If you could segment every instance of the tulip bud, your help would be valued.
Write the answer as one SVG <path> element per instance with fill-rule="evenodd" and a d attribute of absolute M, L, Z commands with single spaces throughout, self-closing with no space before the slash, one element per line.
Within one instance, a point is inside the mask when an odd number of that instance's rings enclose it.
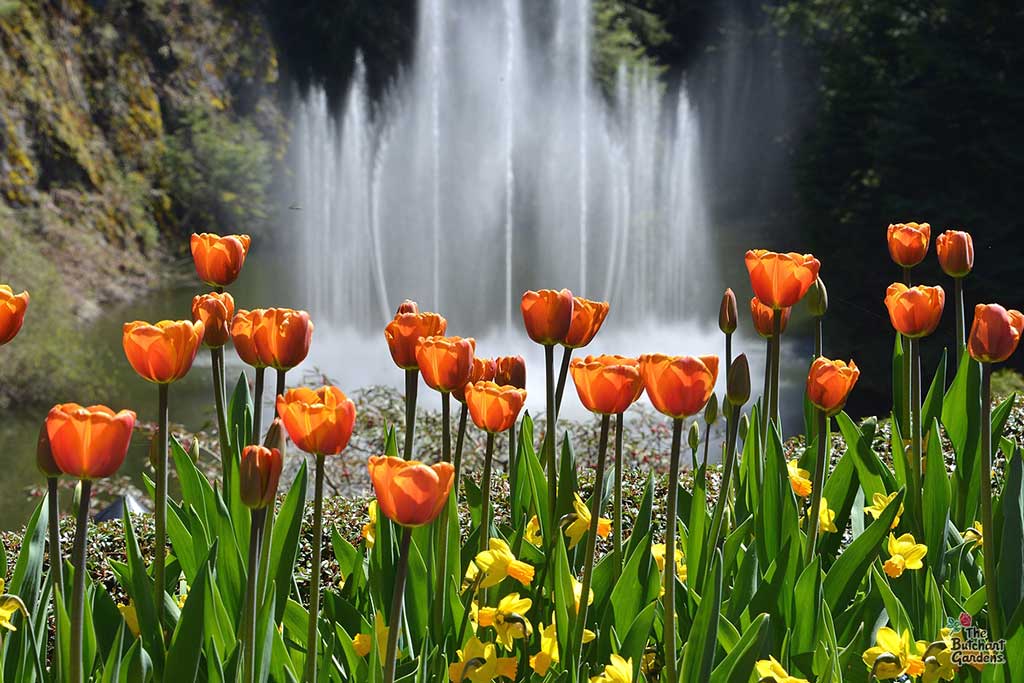
<path fill-rule="evenodd" d="M 713 393 L 710 397 L 705 409 L 704 416 L 705 422 L 709 425 L 714 424 L 716 421 L 718 416 L 719 402 L 717 395 Z"/>
<path fill-rule="evenodd" d="M 737 432 L 739 439 L 745 441 L 749 428 L 749 418 L 747 414 L 743 414 L 739 421 L 738 428 L 738 432 Z"/>
<path fill-rule="evenodd" d="M 809 312 L 814 318 L 820 318 L 824 316 L 827 311 L 828 305 L 827 291 L 823 282 L 819 276 L 811 287 L 806 298 Z"/>
<path fill-rule="evenodd" d="M 249 445 L 243 451 L 239 468 L 240 495 L 242 502 L 251 509 L 261 509 L 274 504 L 283 464 L 283 460 L 280 451 L 256 445 Z"/>
<path fill-rule="evenodd" d="M 719 327 L 724 334 L 732 334 L 737 329 L 738 321 L 738 313 L 736 297 L 731 288 L 727 288 L 723 296 L 721 303 L 719 317 Z"/>
<path fill-rule="evenodd" d="M 728 371 L 727 380 L 727 400 L 734 406 L 742 406 L 749 400 L 750 394 L 750 376 L 749 365 L 745 354 L 741 354 L 734 359 L 732 364 Z"/>
<path fill-rule="evenodd" d="M 700 442 L 700 430 L 698 425 L 698 421 L 695 420 L 691 425 L 688 434 L 688 443 L 690 448 L 695 451 L 698 449 Z"/>
<path fill-rule="evenodd" d="M 286 434 L 284 424 L 280 418 L 275 418 L 271 424 L 266 434 L 263 445 L 267 448 L 276 449 L 280 452 L 282 457 L 286 456 Z"/>
<path fill-rule="evenodd" d="M 396 315 L 407 314 L 419 314 L 418 304 L 412 300 L 406 299 L 399 306 L 396 311 Z"/>
<path fill-rule="evenodd" d="M 199 462 L 200 454 L 200 443 L 198 438 L 194 438 L 191 447 L 187 452 L 190 458 L 195 465 Z"/>
<path fill-rule="evenodd" d="M 63 473 L 54 459 L 52 453 L 48 434 L 45 421 L 39 433 L 37 444 L 37 466 L 40 472 L 48 478 L 61 476 Z"/>

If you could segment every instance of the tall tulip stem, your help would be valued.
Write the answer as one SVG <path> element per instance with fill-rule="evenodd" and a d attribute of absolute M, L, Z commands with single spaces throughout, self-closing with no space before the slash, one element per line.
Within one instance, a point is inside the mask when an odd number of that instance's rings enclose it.
<path fill-rule="evenodd" d="M 829 418 L 824 411 L 817 409 L 817 455 L 812 485 L 812 497 L 808 517 L 806 559 L 806 565 L 812 561 L 815 551 L 819 530 L 820 503 L 823 495 L 824 475 L 827 464 L 826 459 L 829 449 Z"/>
<path fill-rule="evenodd" d="M 708 551 L 702 555 L 702 559 L 695 585 L 702 585 L 703 566 L 706 559 L 712 557 L 722 532 L 724 510 L 728 502 L 733 472 L 735 468 L 736 448 L 738 429 L 739 408 L 727 403 L 729 419 L 727 419 L 727 441 L 723 474 L 718 498 L 713 514 L 708 545 Z M 667 547 L 666 545 L 666 567 L 673 566 L 668 564 Z"/>
<path fill-rule="evenodd" d="M 760 432 L 762 440 L 762 444 L 766 443 L 769 418 L 769 409 L 771 389 L 772 367 L 773 343 L 772 338 L 766 339 L 765 362 L 765 368 L 764 381 L 761 404 L 761 427 Z"/>
<path fill-rule="evenodd" d="M 554 362 L 554 345 L 545 345 L 546 395 L 546 408 L 547 416 L 544 445 L 548 471 L 548 489 L 549 519 L 552 527 L 556 524 L 557 510 L 557 469 L 555 453 L 556 447 L 557 412 L 555 399 Z"/>
<path fill-rule="evenodd" d="M 581 589 L 578 612 L 575 624 L 575 634 L 572 643 L 576 656 L 574 663 L 577 669 L 582 653 L 582 643 L 588 611 L 588 606 L 593 574 L 597 536 L 604 484 L 604 475 L 610 423 L 610 414 L 602 415 L 598 455 L 594 485 L 591 496 L 591 517 L 587 540 Z"/>
<path fill-rule="evenodd" d="M 412 457 L 416 415 L 416 408 L 419 374 L 419 370 L 415 368 L 406 370 L 405 404 L 406 412 L 403 458 L 409 461 Z"/>
<path fill-rule="evenodd" d="M 310 582 L 310 598 L 307 642 L 306 683 L 317 683 L 317 646 L 319 641 L 318 628 L 321 562 L 322 529 L 323 487 L 324 480 L 325 456 L 317 453 L 316 460 L 312 549 L 313 555 Z"/>
<path fill-rule="evenodd" d="M 275 506 L 272 502 L 266 509 L 265 514 L 261 516 L 260 522 L 262 527 L 260 538 L 261 543 L 259 563 L 257 594 L 260 600 L 264 599 L 269 580 L 270 564 L 270 555 L 272 543 L 273 529 L 276 513 Z M 279 368 L 276 372 L 276 390 L 274 402 L 276 416 L 276 397 L 285 393 L 287 371 Z"/>
<path fill-rule="evenodd" d="M 481 479 L 481 515 L 480 548 L 481 552 L 488 549 L 490 537 L 490 497 L 493 455 L 496 435 L 489 431 L 487 437 L 484 466 Z"/>
<path fill-rule="evenodd" d="M 265 376 L 266 367 L 257 367 L 255 371 L 254 407 L 253 430 L 250 441 L 253 444 L 257 444 L 261 441 L 262 423 L 263 399 Z"/>
<path fill-rule="evenodd" d="M 86 542 L 92 485 L 92 480 L 82 479 L 80 501 L 72 557 L 74 576 L 71 619 L 70 668 L 70 683 L 84 683 L 83 642 L 84 601 L 86 566 Z"/>
<path fill-rule="evenodd" d="M 441 634 L 443 627 L 446 603 L 450 524 L 449 506 L 455 504 L 449 496 L 440 515 L 435 521 L 434 529 L 437 536 L 436 542 L 438 563 L 438 568 L 436 580 L 436 588 L 433 598 L 433 611 L 435 632 Z M 442 406 L 442 461 L 451 463 L 450 397 L 450 392 L 441 392 Z M 456 489 L 459 481 L 455 479 Z"/>
<path fill-rule="evenodd" d="M 675 575 L 673 569 L 675 565 L 678 490 L 681 440 L 683 421 L 680 417 L 673 420 L 673 429 L 668 487 L 667 513 L 665 535 L 666 541 L 664 582 L 664 627 L 665 667 L 668 682 L 678 680 L 676 671 Z"/>
<path fill-rule="evenodd" d="M 250 541 L 248 552 L 248 566 L 246 600 L 244 608 L 243 641 L 242 650 L 244 658 L 243 663 L 243 683 L 255 683 L 255 639 L 256 617 L 259 601 L 257 597 L 257 590 L 259 571 L 259 558 L 263 525 L 263 519 L 266 515 L 266 508 L 251 510 Z"/>
<path fill-rule="evenodd" d="M 726 368 L 731 367 L 732 359 L 732 333 L 725 333 L 725 348 Z"/>
<path fill-rule="evenodd" d="M 916 529 L 919 536 L 923 535 L 923 507 L 921 499 L 922 485 L 922 439 L 923 429 L 921 413 L 921 386 L 920 339 L 910 339 L 910 352 L 909 357 L 911 385 L 910 398 L 911 422 L 910 426 L 911 432 L 911 488 L 914 514 L 913 518 Z"/>
<path fill-rule="evenodd" d="M 963 296 L 963 277 L 954 278 L 955 318 L 955 341 L 956 345 L 955 362 L 955 369 L 959 371 L 959 365 L 965 350 L 965 316 Z"/>
<path fill-rule="evenodd" d="M 461 465 L 463 448 L 467 426 L 468 414 L 468 410 L 466 404 L 462 403 L 460 411 L 459 420 L 457 431 L 454 458 L 454 485 L 456 493 L 456 499 L 458 499 L 458 493 L 461 474 Z"/>
<path fill-rule="evenodd" d="M 166 534 L 166 523 L 168 476 L 169 426 L 169 384 L 159 384 L 158 428 L 159 432 L 160 448 L 157 458 L 155 525 L 154 562 L 154 593 L 157 625 L 163 630 L 164 597 L 165 592 Z"/>
<path fill-rule="evenodd" d="M 823 317 L 815 317 L 815 358 L 822 357 L 823 355 Z"/>
<path fill-rule="evenodd" d="M 623 479 L 622 461 L 623 445 L 624 413 L 617 413 L 616 418 L 614 488 L 614 506 L 612 535 L 613 533 L 613 549 L 614 555 L 613 572 L 616 582 L 621 574 L 623 563 L 622 534 L 622 501 Z"/>
<path fill-rule="evenodd" d="M 222 469 L 222 480 L 225 490 L 228 490 L 229 476 L 228 458 L 232 457 L 230 449 L 231 436 L 228 431 L 226 415 L 224 380 L 224 358 L 223 347 L 210 348 L 213 385 L 215 402 Z"/>
<path fill-rule="evenodd" d="M 64 588 L 63 581 L 63 562 L 61 550 L 61 544 L 59 522 L 59 477 L 48 477 L 47 481 L 48 493 L 47 492 L 49 542 L 48 546 L 51 575 L 53 580 L 54 596 L 55 601 L 58 593 L 62 593 Z"/>
<path fill-rule="evenodd" d="M 397 646 L 398 636 L 401 629 L 401 624 L 405 585 L 408 571 L 409 555 L 412 532 L 411 528 L 404 527 L 401 539 L 398 562 L 395 575 L 391 611 L 388 627 L 388 636 L 384 660 L 384 670 L 383 683 L 394 683 L 397 657 Z"/>
<path fill-rule="evenodd" d="M 555 402 L 556 415 L 559 413 L 567 380 L 569 368 L 572 352 L 572 348 L 568 347 L 564 347 L 557 383 Z"/>
<path fill-rule="evenodd" d="M 775 309 L 773 317 L 772 356 L 772 377 L 770 417 L 776 421 L 776 426 L 780 433 L 784 434 L 779 413 L 780 371 L 782 312 L 780 309 Z"/>
<path fill-rule="evenodd" d="M 984 576 L 989 623 L 989 639 L 998 641 L 1002 636 L 1001 602 L 996 571 L 995 530 L 993 517 L 991 476 L 992 471 L 991 416 L 991 364 L 982 363 L 981 380 L 981 458 L 980 462 L 981 508 L 983 535 Z"/>

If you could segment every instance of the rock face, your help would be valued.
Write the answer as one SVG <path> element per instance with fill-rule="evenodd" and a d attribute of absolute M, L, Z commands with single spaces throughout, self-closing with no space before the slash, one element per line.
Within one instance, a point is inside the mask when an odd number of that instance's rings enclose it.
<path fill-rule="evenodd" d="M 181 256 L 186 234 L 194 230 L 257 230 L 266 216 L 266 193 L 286 142 L 285 120 L 279 106 L 277 57 L 261 14 L 244 10 L 245 3 L 195 0 L 0 0 L 0 281 L 32 293 L 32 309 L 20 344 L 5 347 L 0 388 L 7 396 L 26 379 L 15 373 L 27 371 L 25 355 L 39 351 L 31 340 L 60 333 L 39 323 L 45 318 L 86 319 L 105 301 L 122 299 L 156 279 L 167 256 Z"/>

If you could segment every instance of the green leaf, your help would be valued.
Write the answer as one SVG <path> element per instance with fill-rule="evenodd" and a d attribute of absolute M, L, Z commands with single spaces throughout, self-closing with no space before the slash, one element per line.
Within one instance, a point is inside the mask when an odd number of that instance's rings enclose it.
<path fill-rule="evenodd" d="M 904 423 L 904 406 L 907 400 L 906 373 L 905 363 L 907 359 L 902 343 L 902 335 L 896 333 L 892 361 L 893 412 L 896 416 L 901 432 L 907 432 L 909 426 Z"/>
<path fill-rule="evenodd" d="M 702 585 L 702 575 L 704 568 L 704 549 L 708 532 L 709 520 L 706 502 L 706 476 L 705 469 L 702 465 L 694 475 L 690 515 L 687 527 L 686 555 L 685 559 L 688 574 L 698 585 Z M 666 524 L 675 524 L 677 520 L 666 520 Z"/>
<path fill-rule="evenodd" d="M 903 501 L 905 492 L 901 489 L 894 499 L 874 522 L 868 526 L 862 534 L 855 539 L 839 557 L 827 573 L 824 583 L 825 600 L 833 612 L 843 607 L 852 597 L 857 587 L 866 574 L 869 567 L 877 556 L 884 540 L 888 537 L 892 522 Z"/>
<path fill-rule="evenodd" d="M 947 364 L 947 353 L 944 348 L 930 386 L 922 405 L 922 424 L 926 426 L 931 430 L 935 422 L 941 419 L 944 399 L 946 370 Z M 928 438 L 926 433 L 922 438 Z"/>
<path fill-rule="evenodd" d="M 959 528 L 974 521 L 979 489 L 977 467 L 980 439 L 980 364 L 971 358 L 966 349 L 960 362 L 958 371 L 944 399 L 942 411 L 942 423 L 951 442 L 956 456 L 956 469 L 959 482 L 952 490 L 958 497 L 954 519 Z"/>
<path fill-rule="evenodd" d="M 623 639 L 618 651 L 618 655 L 628 660 L 632 658 L 634 680 L 639 681 L 639 670 L 647 643 L 650 637 L 658 606 L 657 602 L 651 602 L 636 616 Z"/>
<path fill-rule="evenodd" d="M 922 498 L 925 536 L 925 543 L 928 549 L 926 557 L 927 565 L 939 580 L 943 578 L 944 567 L 946 530 L 949 519 L 951 499 L 950 485 L 941 448 L 938 420 L 932 420 L 928 442 Z"/>
<path fill-rule="evenodd" d="M 853 453 L 856 470 L 866 499 L 870 500 L 874 493 L 881 493 L 886 494 L 897 489 L 897 484 L 892 474 L 871 447 L 871 443 L 857 427 L 851 418 L 843 411 L 836 416 L 837 423 L 849 450 Z"/>
<path fill-rule="evenodd" d="M 818 640 L 819 613 L 822 597 L 821 562 L 820 557 L 815 555 L 811 563 L 806 566 L 797 581 L 793 596 L 793 613 L 795 617 L 793 623 L 789 624 L 790 634 L 790 652 L 797 654 L 813 652 Z"/>
<path fill-rule="evenodd" d="M 770 623 L 769 615 L 761 612 L 751 623 L 737 643 L 712 672 L 710 683 L 748 683 L 769 632 L 768 627 Z"/>
<path fill-rule="evenodd" d="M 303 461 L 292 485 L 277 515 L 273 530 L 269 565 L 272 579 L 276 586 L 275 622 L 281 622 L 292 581 L 292 574 L 296 559 L 306 497 L 307 481 L 307 462 Z M 377 524 L 378 534 L 383 525 Z"/>
<path fill-rule="evenodd" d="M 149 655 L 155 657 L 155 662 L 150 662 L 158 673 L 162 672 L 164 660 L 163 628 L 157 622 L 154 598 L 154 582 L 148 574 L 138 544 L 127 505 L 124 505 L 123 520 L 127 561 L 130 585 L 125 586 L 130 598 L 134 601 L 142 642 L 148 654 L 145 659 L 149 660 Z M 143 670 L 145 662 L 139 659 L 135 671 Z M 121 669 L 132 671 L 131 666 L 127 667 Z"/>
<path fill-rule="evenodd" d="M 997 573 L 1004 615 L 1013 615 L 1024 602 L 1024 466 L 1020 449 L 1015 449 L 1007 457 L 1006 474 L 1000 506 L 1003 518 Z"/>
<path fill-rule="evenodd" d="M 717 644 L 717 635 L 722 593 L 722 555 L 716 548 L 711 559 L 710 571 L 704 586 L 703 595 L 686 643 L 681 672 L 681 680 L 687 683 L 703 683 L 709 680 L 713 668 Z"/>
<path fill-rule="evenodd" d="M 165 680 L 196 680 L 203 651 L 205 606 L 209 591 L 210 575 L 216 560 L 218 542 L 214 541 L 199 573 L 190 589 L 167 654 L 167 666 L 164 674 Z"/>

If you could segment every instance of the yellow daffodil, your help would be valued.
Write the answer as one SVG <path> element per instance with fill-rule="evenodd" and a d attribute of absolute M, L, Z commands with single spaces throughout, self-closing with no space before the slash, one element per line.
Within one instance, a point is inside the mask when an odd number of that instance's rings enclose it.
<path fill-rule="evenodd" d="M 936 683 L 940 681 L 952 681 L 956 674 L 957 669 L 952 662 L 952 640 L 949 636 L 949 629 L 942 629 L 938 640 L 928 645 L 923 651 L 919 651 L 924 664 L 924 671 L 922 675 L 922 683 Z"/>
<path fill-rule="evenodd" d="M 541 547 L 543 540 L 539 523 L 538 517 L 533 514 L 527 525 L 524 539 L 528 542 L 537 547 Z"/>
<path fill-rule="evenodd" d="M 532 669 L 540 676 L 545 676 L 550 668 L 551 664 L 559 661 L 559 655 L 557 639 L 557 634 L 553 623 L 546 627 L 542 624 L 539 625 L 541 636 L 541 645 L 540 649 L 536 654 L 531 656 L 529 662 Z"/>
<path fill-rule="evenodd" d="M 473 683 L 489 683 L 499 677 L 515 680 L 517 669 L 517 660 L 513 658 L 502 658 L 497 656 L 495 645 L 491 643 L 482 643 L 477 637 L 472 637 L 467 643 L 464 649 L 458 651 L 459 661 L 449 665 L 449 675 L 451 683 L 462 683 L 466 681 Z"/>
<path fill-rule="evenodd" d="M 374 623 L 374 634 L 372 638 L 375 638 L 379 655 L 383 658 L 383 654 L 386 650 L 389 629 L 385 624 L 382 612 L 375 612 Z M 369 634 L 358 633 L 353 640 L 353 646 L 357 654 L 362 657 L 367 656 L 371 651 L 373 642 Z"/>
<path fill-rule="evenodd" d="M 626 660 L 616 654 L 612 654 L 610 658 L 611 663 L 606 666 L 603 674 L 596 676 L 590 678 L 590 683 L 632 683 L 633 679 L 632 672 L 632 659 Z"/>
<path fill-rule="evenodd" d="M 975 521 L 973 525 L 964 532 L 963 536 L 964 542 L 973 542 L 972 549 L 978 549 L 983 547 L 983 526 L 981 522 Z"/>
<path fill-rule="evenodd" d="M 915 678 L 925 672 L 925 663 L 919 655 L 912 652 L 911 645 L 919 653 L 924 653 L 927 647 L 924 641 L 911 642 L 909 630 L 904 630 L 901 636 L 889 627 L 881 627 L 876 636 L 876 646 L 870 648 L 863 653 L 862 659 L 868 668 L 872 670 L 879 680 L 895 679 L 905 674 Z"/>
<path fill-rule="evenodd" d="M 8 630 L 13 631 L 17 630 L 11 620 L 15 613 L 20 612 L 27 618 L 28 614 L 26 606 L 18 596 L 8 594 L 4 594 L 5 586 L 4 578 L 0 578 L 0 626 Z"/>
<path fill-rule="evenodd" d="M 675 556 L 676 574 L 680 582 L 686 583 L 687 578 L 687 567 L 685 563 L 685 557 L 682 550 L 677 545 Z M 656 563 L 660 572 L 664 572 L 666 560 L 666 547 L 664 543 L 652 544 L 651 550 L 652 556 Z M 662 582 L 659 597 L 664 596 L 664 582 Z"/>
<path fill-rule="evenodd" d="M 480 584 L 480 588 L 488 588 L 496 585 L 509 576 L 518 581 L 523 585 L 529 585 L 534 577 L 534 568 L 530 565 L 517 559 L 506 542 L 497 538 L 490 538 L 489 543 L 489 549 L 478 553 L 474 561 L 476 565 L 484 575 Z"/>
<path fill-rule="evenodd" d="M 654 677 L 653 680 L 658 680 L 657 677 L 660 671 L 658 656 L 658 651 L 652 648 L 647 648 L 642 656 L 640 669 L 643 674 L 649 678 Z"/>
<path fill-rule="evenodd" d="M 829 509 L 827 499 L 823 497 L 820 501 L 818 524 L 819 533 L 837 533 L 838 530 L 834 522 L 836 515 L 835 511 Z"/>
<path fill-rule="evenodd" d="M 922 544 L 917 544 L 913 536 L 908 533 L 901 535 L 898 539 L 890 533 L 888 545 L 888 550 L 890 557 L 884 564 L 884 571 L 889 577 L 897 578 L 901 576 L 905 569 L 917 570 L 923 568 L 922 560 L 927 552 L 927 547 Z"/>
<path fill-rule="evenodd" d="M 368 510 L 369 521 L 362 527 L 361 535 L 365 540 L 367 549 L 372 549 L 375 542 L 376 528 L 378 508 L 376 500 L 373 500 L 369 503 Z"/>
<path fill-rule="evenodd" d="M 136 610 L 133 600 L 126 604 L 118 604 L 117 607 L 133 636 L 137 638 L 140 634 L 139 624 Z"/>
<path fill-rule="evenodd" d="M 372 638 L 369 634 L 359 633 L 352 639 L 353 649 L 359 657 L 366 657 L 370 652 L 372 648 Z"/>
<path fill-rule="evenodd" d="M 864 508 L 864 511 L 877 520 L 888 506 L 895 498 L 898 494 L 897 491 L 887 495 L 880 493 L 873 494 L 872 499 L 872 505 Z M 895 529 L 899 524 L 901 517 L 904 512 L 904 505 L 901 503 L 900 507 L 891 525 L 890 529 Z"/>
<path fill-rule="evenodd" d="M 582 594 L 582 583 L 576 580 L 575 577 L 570 577 L 572 582 L 574 601 L 576 613 L 580 612 L 579 611 Z M 594 594 L 592 589 L 590 589 L 588 597 L 588 606 L 592 604 L 594 599 Z"/>
<path fill-rule="evenodd" d="M 771 655 L 768 660 L 760 660 L 756 662 L 756 670 L 760 681 L 773 681 L 777 683 L 809 683 L 807 679 L 791 676 L 779 662 Z"/>
<path fill-rule="evenodd" d="M 574 548 L 583 538 L 589 530 L 592 518 L 588 508 L 577 492 L 574 496 L 574 514 L 570 516 L 572 520 L 565 530 L 565 535 L 570 538 L 569 549 Z M 597 530 L 598 536 L 605 538 L 609 536 L 611 531 L 611 520 L 599 516 Z"/>
<path fill-rule="evenodd" d="M 812 485 L 809 472 L 803 469 L 798 467 L 798 461 L 794 459 L 787 462 L 787 468 L 792 490 L 799 497 L 807 498 L 812 491 Z"/>
<path fill-rule="evenodd" d="M 532 606 L 532 600 L 528 598 L 520 598 L 519 593 L 511 593 L 501 599 L 497 607 L 483 607 L 478 610 L 478 624 L 482 627 L 493 627 L 497 633 L 497 641 L 505 650 L 513 650 L 515 639 L 529 638 L 532 634 L 532 626 L 525 616 Z"/>

